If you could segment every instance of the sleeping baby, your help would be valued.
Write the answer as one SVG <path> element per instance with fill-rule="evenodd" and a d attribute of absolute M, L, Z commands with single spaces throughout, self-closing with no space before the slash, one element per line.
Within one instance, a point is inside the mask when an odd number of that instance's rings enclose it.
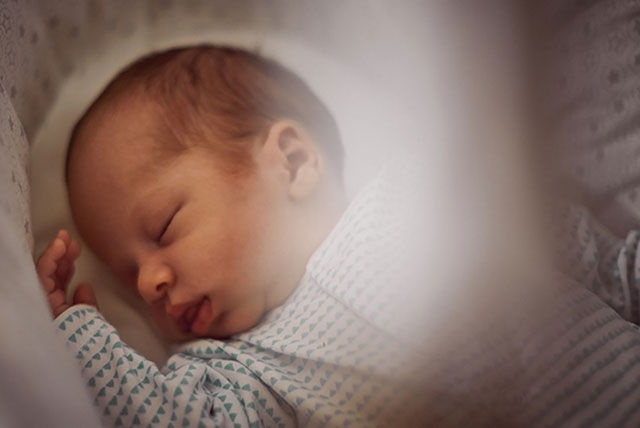
<path fill-rule="evenodd" d="M 341 183 L 342 147 L 337 127 L 329 111 L 300 78 L 275 62 L 240 49 L 201 44 L 152 54 L 131 64 L 113 79 L 80 119 L 72 132 L 67 157 L 66 178 L 72 215 L 83 240 L 123 283 L 150 305 L 155 322 L 170 336 L 185 341 L 161 370 L 126 345 L 99 312 L 90 284 L 79 284 L 69 304 L 65 296 L 81 246 L 64 230 L 59 232 L 37 262 L 37 269 L 58 329 L 78 359 L 84 377 L 106 424 L 116 426 L 293 426 L 420 424 L 421 404 L 415 400 L 420 376 L 408 376 L 420 353 L 393 354 L 397 340 L 372 317 L 389 295 L 374 285 L 385 282 L 388 254 L 375 251 L 393 248 L 377 231 L 380 224 L 393 224 L 388 212 L 377 208 L 399 194 L 393 185 L 386 185 L 383 173 L 347 207 Z M 393 386 L 402 379 L 403 389 Z"/>

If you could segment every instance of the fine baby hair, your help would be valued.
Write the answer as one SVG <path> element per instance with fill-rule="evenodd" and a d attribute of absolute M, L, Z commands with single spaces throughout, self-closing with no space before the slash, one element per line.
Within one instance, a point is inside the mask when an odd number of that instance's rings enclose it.
<path fill-rule="evenodd" d="M 150 54 L 139 59 L 125 68 L 110 82 L 77 123 L 72 133 L 67 154 L 67 178 L 69 163 L 84 129 L 95 113 L 112 104 L 138 98 L 151 99 L 157 108 L 157 140 L 161 149 L 178 152 L 191 146 L 207 146 L 228 162 L 234 171 L 250 165 L 250 157 L 246 155 L 257 137 L 264 136 L 271 124 L 280 119 L 289 119 L 297 122 L 309 132 L 328 161 L 329 169 L 340 179 L 342 170 L 343 149 L 336 122 L 324 104 L 298 76 L 277 62 L 239 48 L 204 44 L 200 45 L 175 48 Z"/>

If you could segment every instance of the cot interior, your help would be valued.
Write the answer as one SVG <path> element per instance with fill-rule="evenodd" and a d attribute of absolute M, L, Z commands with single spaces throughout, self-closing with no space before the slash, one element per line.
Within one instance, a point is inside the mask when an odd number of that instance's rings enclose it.
<path fill-rule="evenodd" d="M 549 27 L 559 27 L 567 46 L 560 46 L 559 70 L 565 86 L 553 94 L 555 123 L 566 128 L 557 140 L 531 142 L 522 105 L 522 47 L 510 8 L 518 2 L 402 2 L 334 1 L 244 0 L 229 1 L 203 0 L 76 0 L 54 1 L 20 0 L 0 2 L 0 227 L 1 300 L 2 378 L 9 396 L 2 397 L 21 410 L 37 408 L 40 421 L 56 420 L 56 415 L 79 410 L 68 404 L 86 399 L 79 371 L 56 334 L 47 305 L 38 283 L 33 260 L 58 228 L 68 227 L 76 237 L 67 205 L 62 173 L 66 143 L 73 123 L 108 79 L 125 64 L 143 54 L 166 47 L 206 41 L 243 46 L 279 60 L 300 74 L 327 104 L 337 120 L 345 145 L 345 187 L 352 197 L 388 158 L 404 152 L 421 161 L 430 179 L 423 186 L 434 202 L 424 216 L 433 240 L 433 252 L 423 257 L 432 275 L 427 287 L 446 276 L 452 282 L 475 287 L 480 273 L 489 273 L 509 287 L 547 266 L 537 223 L 540 205 L 530 183 L 544 179 L 561 188 L 567 183 L 554 180 L 554 167 L 580 191 L 604 224 L 621 237 L 640 220 L 637 113 L 638 105 L 637 7 L 633 1 L 545 1 L 555 18 Z M 123 290 L 85 248 L 74 282 L 85 279 L 95 285 L 102 311 L 133 347 L 159 364 L 165 359 L 169 345 L 160 340 L 142 314 L 145 306 Z M 536 149 L 556 144 L 570 153 L 542 159 L 542 166 L 532 172 L 528 156 Z M 445 18 L 435 4 L 462 4 L 462 8 Z M 458 298 L 442 310 L 461 312 Z"/>
<path fill-rule="evenodd" d="M 143 54 L 166 47 L 202 42 L 239 45 L 276 59 L 297 72 L 325 102 L 337 120 L 345 148 L 345 188 L 350 197 L 390 158 L 405 154 L 423 163 L 427 178 L 423 188 L 434 202 L 423 216 L 433 243 L 433 251 L 424 256 L 434 283 L 445 279 L 465 284 L 478 273 L 473 269 L 493 270 L 487 263 L 498 263 L 516 272 L 537 245 L 529 220 L 533 214 L 522 150 L 528 138 L 523 132 L 519 60 L 522 54 L 509 15 L 454 13 L 437 7 L 440 2 L 427 2 L 401 7 L 379 2 L 330 2 L 248 1 L 231 2 L 152 0 L 133 2 L 97 0 L 88 2 L 78 0 L 61 3 L 39 2 L 10 3 L 2 10 L 12 17 L 6 55 L 2 64 L 0 105 L 9 116 L 3 130 L 9 156 L 1 159 L 7 166 L 0 184 L 8 199 L 4 243 L 21 262 L 10 271 L 27 276 L 18 290 L 34 307 L 33 324 L 47 327 L 51 321 L 35 277 L 33 259 L 60 227 L 67 227 L 77 237 L 70 218 L 62 175 L 65 148 L 72 125 L 103 85 L 124 65 Z M 94 284 L 102 310 L 129 344 L 160 364 L 168 351 L 141 314 L 143 309 L 85 249 L 75 279 Z M 510 251 L 514 242 L 527 242 L 526 251 Z M 468 260 L 463 269 L 454 266 L 458 257 Z M 46 337 L 42 346 L 55 347 L 52 338 Z M 20 335 L 12 335 L 23 346 Z"/>

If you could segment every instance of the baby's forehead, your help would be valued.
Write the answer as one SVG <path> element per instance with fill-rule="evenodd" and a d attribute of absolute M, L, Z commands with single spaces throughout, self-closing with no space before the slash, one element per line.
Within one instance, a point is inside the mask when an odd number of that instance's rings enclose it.
<path fill-rule="evenodd" d="M 171 147 L 163 136 L 163 132 L 156 118 L 150 110 L 141 106 L 119 104 L 100 109 L 90 117 L 77 137 L 69 162 L 69 171 L 78 170 L 83 173 L 100 172 L 117 179 L 123 175 L 133 183 L 144 176 L 156 174 L 160 168 L 165 167 L 179 154 L 175 147 Z M 74 178 L 72 172 L 68 178 Z"/>

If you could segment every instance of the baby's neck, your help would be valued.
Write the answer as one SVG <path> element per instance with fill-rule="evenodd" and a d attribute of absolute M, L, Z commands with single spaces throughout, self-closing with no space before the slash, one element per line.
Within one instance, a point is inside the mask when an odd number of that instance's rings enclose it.
<path fill-rule="evenodd" d="M 267 307 L 272 309 L 283 304 L 298 286 L 306 270 L 307 263 L 313 254 L 328 236 L 339 220 L 346 207 L 346 200 L 342 197 L 340 198 L 332 199 L 332 203 L 324 204 L 321 210 L 313 210 L 310 216 L 294 225 L 289 223 L 285 229 L 288 233 L 283 237 L 287 245 L 287 250 L 283 252 L 281 275 L 274 283 L 268 298 Z"/>

